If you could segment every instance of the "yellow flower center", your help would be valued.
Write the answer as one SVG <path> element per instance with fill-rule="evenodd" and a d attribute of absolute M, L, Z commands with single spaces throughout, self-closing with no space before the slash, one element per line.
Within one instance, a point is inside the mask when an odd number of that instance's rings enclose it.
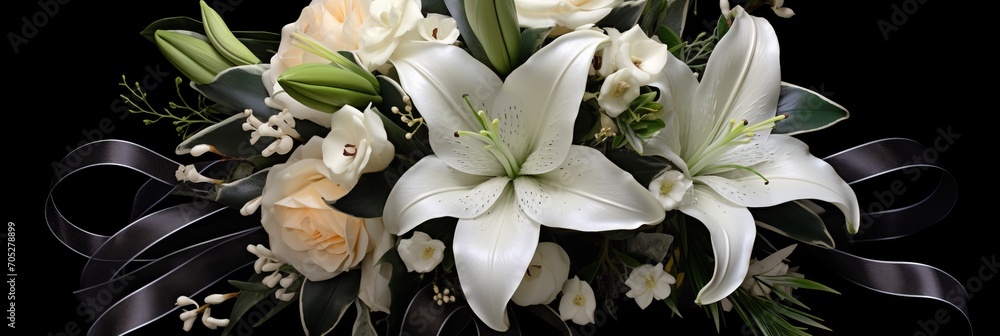
<path fill-rule="evenodd" d="M 675 185 L 676 184 L 672 181 L 664 181 L 660 186 L 660 192 L 661 196 L 668 196 L 670 192 L 671 192 Z"/>
<path fill-rule="evenodd" d="M 586 301 L 584 297 L 580 294 L 577 294 L 573 299 L 572 301 L 574 305 L 580 306 L 582 307 L 585 305 Z"/>
<path fill-rule="evenodd" d="M 435 250 L 432 246 L 428 246 L 426 247 L 425 247 L 422 254 L 422 258 L 426 260 L 428 260 L 432 258 L 434 254 Z"/>

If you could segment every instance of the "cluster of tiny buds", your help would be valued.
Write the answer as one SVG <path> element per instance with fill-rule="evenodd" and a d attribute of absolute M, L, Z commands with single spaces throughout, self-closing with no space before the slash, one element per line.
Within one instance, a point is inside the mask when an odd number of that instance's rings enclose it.
<path fill-rule="evenodd" d="M 300 275 L 295 272 L 290 272 L 285 276 L 280 269 L 286 264 L 275 257 L 272 252 L 261 244 L 255 245 L 247 245 L 248 252 L 255 254 L 258 258 L 254 265 L 254 269 L 256 273 L 261 274 L 265 272 L 272 272 L 262 279 L 262 283 L 272 289 L 279 285 L 282 287 L 275 291 L 276 298 L 283 301 L 291 301 L 295 296 L 295 292 L 293 288 L 290 292 L 290 288 L 298 279 Z"/>
<path fill-rule="evenodd" d="M 612 138 L 616 136 L 616 135 L 615 131 L 614 133 L 611 127 L 603 127 L 594 135 L 595 139 L 598 143 L 603 142 L 610 138 Z"/>
<path fill-rule="evenodd" d="M 296 139 L 301 137 L 294 128 L 295 126 L 295 120 L 286 108 L 277 114 L 269 117 L 267 122 L 262 122 L 253 115 L 251 109 L 245 109 L 244 114 L 247 118 L 246 122 L 242 124 L 243 131 L 252 131 L 250 138 L 250 143 L 254 144 L 262 137 L 273 137 L 277 139 L 263 150 L 261 154 L 266 157 L 276 153 L 280 155 L 284 155 L 291 151 L 294 143 L 293 138 Z"/>
<path fill-rule="evenodd" d="M 412 103 L 410 98 L 408 95 L 404 95 L 402 99 L 405 105 L 402 112 L 397 106 L 390 107 L 393 114 L 400 115 L 400 120 L 405 123 L 410 127 L 413 127 L 413 130 L 405 135 L 406 139 L 411 139 L 414 133 L 417 132 L 424 123 L 423 117 L 417 118 L 414 117 Z"/>
<path fill-rule="evenodd" d="M 225 327 L 229 325 L 230 320 L 211 317 L 211 305 L 220 304 L 229 299 L 239 296 L 239 292 L 224 294 L 212 294 L 205 298 L 205 305 L 200 305 L 188 296 L 181 296 L 176 299 L 175 305 L 181 307 L 192 305 L 196 307 L 194 310 L 183 310 L 179 317 L 183 322 L 183 331 L 190 331 L 195 321 L 198 320 L 198 315 L 201 314 L 201 322 L 208 328 L 214 330 L 220 327 Z"/>
<path fill-rule="evenodd" d="M 443 291 L 439 290 L 439 287 L 435 284 L 433 284 L 433 290 L 435 294 L 433 298 L 439 306 L 450 302 L 456 302 L 456 297 L 453 295 L 451 295 L 451 290 L 448 288 L 443 289 Z"/>

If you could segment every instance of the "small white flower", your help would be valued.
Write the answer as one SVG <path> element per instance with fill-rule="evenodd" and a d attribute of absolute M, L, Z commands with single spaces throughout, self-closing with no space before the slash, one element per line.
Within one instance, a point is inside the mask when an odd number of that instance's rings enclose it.
<path fill-rule="evenodd" d="M 211 317 L 210 314 L 211 308 L 205 308 L 202 317 L 202 323 L 208 328 L 214 330 L 220 327 L 226 327 L 229 323 L 229 319 L 219 319 Z"/>
<path fill-rule="evenodd" d="M 570 320 L 579 325 L 584 325 L 595 322 L 594 313 L 596 309 L 596 302 L 595 295 L 591 286 L 585 281 L 580 280 L 577 275 L 570 279 L 565 282 L 562 291 L 562 296 L 559 307 L 560 316 L 563 321 Z"/>
<path fill-rule="evenodd" d="M 176 301 L 176 305 L 182 307 L 182 306 L 191 305 L 198 306 L 198 303 L 192 299 L 187 296 L 179 296 Z"/>
<path fill-rule="evenodd" d="M 179 166 L 175 173 L 175 177 L 178 181 L 183 182 L 187 181 L 197 183 L 219 183 L 222 181 L 210 178 L 209 178 L 200 174 L 197 169 L 194 165 L 179 165 Z"/>
<path fill-rule="evenodd" d="M 283 301 L 290 301 L 294 298 L 296 293 L 292 292 L 287 292 L 287 288 L 279 288 L 279 289 L 275 291 L 275 297 L 280 300 Z"/>
<path fill-rule="evenodd" d="M 362 174 L 384 170 L 394 158 L 395 152 L 394 146 L 388 139 L 383 123 L 377 111 L 373 110 L 370 105 L 362 112 L 348 104 L 331 115 L 331 130 L 322 142 L 322 160 L 331 173 L 329 178 L 346 190 L 350 190 L 356 185 Z"/>
<path fill-rule="evenodd" d="M 784 18 L 789 18 L 795 15 L 794 11 L 791 9 L 783 6 L 784 0 L 773 0 L 772 9 L 777 16 Z"/>
<path fill-rule="evenodd" d="M 433 13 L 429 13 L 426 18 L 419 21 L 415 30 L 423 40 L 445 44 L 454 44 L 459 37 L 460 33 L 457 27 L 457 21 L 450 17 Z"/>
<path fill-rule="evenodd" d="M 443 254 L 445 247 L 442 241 L 432 238 L 425 233 L 419 231 L 415 231 L 410 239 L 402 239 L 399 243 L 397 250 L 409 273 L 410 272 L 426 273 L 434 269 L 443 259 Z"/>
<path fill-rule="evenodd" d="M 796 272 L 796 268 L 790 268 L 784 261 L 794 250 L 797 244 L 794 244 L 777 251 L 762 260 L 751 259 L 748 273 L 740 287 L 749 290 L 753 294 L 759 296 L 769 296 L 771 292 L 771 288 L 757 282 L 754 276 L 781 276 L 786 275 L 800 277 L 804 276 Z M 791 288 L 787 286 L 778 286 L 777 288 L 783 292 L 789 294 L 791 293 Z"/>
<path fill-rule="evenodd" d="M 676 282 L 675 278 L 664 270 L 662 262 L 655 265 L 645 264 L 640 266 L 632 271 L 625 283 L 630 289 L 625 295 L 631 298 L 634 298 L 641 309 L 646 309 L 653 299 L 662 300 L 668 297 L 671 293 L 671 289 L 670 285 Z"/>
<path fill-rule="evenodd" d="M 640 95 L 640 87 L 642 84 L 640 76 L 636 76 L 636 70 L 626 68 L 618 70 L 606 78 L 602 86 L 597 100 L 600 106 L 608 116 L 612 118 L 616 117 L 627 109 L 630 103 Z"/>
<path fill-rule="evenodd" d="M 680 171 L 676 170 L 666 170 L 662 172 L 650 182 L 649 190 L 661 203 L 666 211 L 675 210 L 681 202 L 694 182 Z"/>

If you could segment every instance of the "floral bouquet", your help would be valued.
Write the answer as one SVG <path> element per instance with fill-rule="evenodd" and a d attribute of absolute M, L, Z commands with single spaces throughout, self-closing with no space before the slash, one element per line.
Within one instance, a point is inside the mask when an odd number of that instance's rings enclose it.
<path fill-rule="evenodd" d="M 847 110 L 824 95 L 781 79 L 778 40 L 770 22 L 795 15 L 781 0 L 752 0 L 732 7 L 724 0 L 710 30 L 692 33 L 685 29 L 691 3 L 685 0 L 313 0 L 280 33 L 232 30 L 213 7 L 201 0 L 201 18 L 173 17 L 152 22 L 142 33 L 182 75 L 175 83 L 180 100 L 158 108 L 139 84 L 123 78 L 123 100 L 149 124 L 172 122 L 179 136 L 174 154 L 201 160 L 185 165 L 130 142 L 103 139 L 80 147 L 96 154 L 65 165 L 53 188 L 80 170 L 101 164 L 130 168 L 150 177 L 133 199 L 132 223 L 113 235 L 90 234 L 66 220 L 50 196 L 46 208 L 50 228 L 67 247 L 90 258 L 83 272 L 81 296 L 110 282 L 125 282 L 111 306 L 89 329 L 95 335 L 128 333 L 160 318 L 176 319 L 176 329 L 208 328 L 226 336 L 252 312 L 261 311 L 251 323 L 259 326 L 277 314 L 298 314 L 304 334 L 323 335 L 338 330 L 367 335 L 483 333 L 487 334 L 554 333 L 569 335 L 595 324 L 595 310 L 617 319 L 618 310 L 664 306 L 663 319 L 703 315 L 717 331 L 728 317 L 741 319 L 755 335 L 802 335 L 827 328 L 794 293 L 801 290 L 839 292 L 800 273 L 793 253 L 807 248 L 852 282 L 885 293 L 936 298 L 966 313 L 964 289 L 950 276 L 933 267 L 866 260 L 836 248 L 848 239 L 884 239 L 902 235 L 898 228 L 865 224 L 873 213 L 859 206 L 855 183 L 909 166 L 904 153 L 915 148 L 912 140 L 887 139 L 858 146 L 821 160 L 795 135 L 822 130 L 849 117 Z M 953 179 L 942 173 L 941 186 L 925 198 L 952 200 Z M 915 214 L 902 211 L 879 217 L 882 222 Z M 896 273 L 890 281 L 872 275 Z M 906 283 L 934 284 L 912 289 Z M 924 203 L 923 208 L 951 209 Z"/>

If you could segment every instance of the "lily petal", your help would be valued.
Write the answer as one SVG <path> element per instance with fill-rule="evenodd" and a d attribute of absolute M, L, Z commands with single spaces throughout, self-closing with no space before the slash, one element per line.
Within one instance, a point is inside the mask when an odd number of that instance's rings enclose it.
<path fill-rule="evenodd" d="M 517 161 L 522 164 L 520 173 L 530 175 L 546 173 L 558 167 L 565 159 L 572 142 L 574 123 L 578 113 L 587 81 L 588 71 L 597 47 L 609 39 L 604 34 L 590 30 L 580 30 L 563 35 L 541 49 L 509 75 L 496 99 L 493 114 L 499 114 L 501 132 Z"/>
<path fill-rule="evenodd" d="M 693 113 L 686 142 L 695 151 L 701 151 L 722 134 L 730 119 L 747 120 L 752 124 L 774 116 L 780 91 L 780 80 L 779 47 L 775 32 L 766 19 L 751 16 L 740 7 L 733 8 L 734 21 L 732 27 L 720 41 L 710 57 L 704 74 L 695 97 L 695 109 L 688 112 Z M 770 132 L 758 132 L 763 136 Z M 683 153 L 686 158 L 689 153 Z"/>
<path fill-rule="evenodd" d="M 513 191 L 508 190 L 503 194 L 494 207 L 477 218 L 459 220 L 455 230 L 453 248 L 455 263 L 463 292 L 473 312 L 491 328 L 498 331 L 506 331 L 509 327 L 506 311 L 506 307 L 527 269 L 538 242 L 540 225 L 527 216 L 519 209 Z"/>
<path fill-rule="evenodd" d="M 633 177 L 612 163 L 598 151 L 592 148 L 581 146 L 572 146 L 568 158 L 565 163 L 549 173 L 532 177 L 520 177 L 514 180 L 514 186 L 521 209 L 531 218 L 547 226 L 584 231 L 598 231 L 634 229 L 642 225 L 659 223 L 666 217 L 662 205 L 651 195 L 647 189 L 635 181 Z"/>
<path fill-rule="evenodd" d="M 450 167 L 442 160 L 434 155 L 425 157 L 412 167 L 398 180 L 388 196 L 384 210 L 384 219 L 386 230 L 397 235 L 407 232 L 427 220 L 440 217 L 472 218 L 480 215 L 490 209 L 510 183 L 507 177 L 486 177 L 467 174 Z"/>
<path fill-rule="evenodd" d="M 702 305 L 716 302 L 728 296 L 741 285 L 748 271 L 750 256 L 756 234 L 755 223 L 749 211 L 745 208 L 728 201 L 702 185 L 695 185 L 693 189 L 693 198 L 681 206 L 679 210 L 703 223 L 709 230 L 714 253 L 715 265 L 712 278 L 698 293 L 695 302 Z"/>
<path fill-rule="evenodd" d="M 808 146 L 803 142 L 791 136 L 776 134 L 769 136 L 769 146 L 773 146 L 774 160 L 766 161 L 753 167 L 756 171 L 769 180 L 766 185 L 757 175 L 742 171 L 734 171 L 716 176 L 698 176 L 695 180 L 707 185 L 729 201 L 745 207 L 766 207 L 790 201 L 804 199 L 813 199 L 828 202 L 836 206 L 844 213 L 849 229 L 856 233 L 860 224 L 860 209 L 856 195 L 853 190 L 836 172 L 827 162 L 813 156 L 808 151 Z"/>
<path fill-rule="evenodd" d="M 690 175 L 687 166 L 680 157 L 683 147 L 681 141 L 682 137 L 686 139 L 689 128 L 685 126 L 690 124 L 693 98 L 699 84 L 694 74 L 690 69 L 687 64 L 668 53 L 668 59 L 662 71 L 651 77 L 652 81 L 650 85 L 660 90 L 660 96 L 657 102 L 664 105 L 664 112 L 661 118 L 665 121 L 665 126 L 659 133 L 648 141 L 644 149 L 644 155 L 657 155 L 667 159 L 686 175 Z"/>
<path fill-rule="evenodd" d="M 467 94 L 476 107 L 484 110 L 493 105 L 494 99 L 502 84 L 500 78 L 487 67 L 458 47 L 429 42 L 408 42 L 398 46 L 395 52 L 394 64 L 399 74 L 401 86 L 411 99 L 425 121 L 430 133 L 429 140 L 436 155 L 456 169 L 469 174 L 488 176 L 497 176 L 506 174 L 504 168 L 494 156 L 484 149 L 484 144 L 470 137 L 455 137 L 455 131 L 469 131 L 478 132 L 481 128 L 463 96 Z"/>

